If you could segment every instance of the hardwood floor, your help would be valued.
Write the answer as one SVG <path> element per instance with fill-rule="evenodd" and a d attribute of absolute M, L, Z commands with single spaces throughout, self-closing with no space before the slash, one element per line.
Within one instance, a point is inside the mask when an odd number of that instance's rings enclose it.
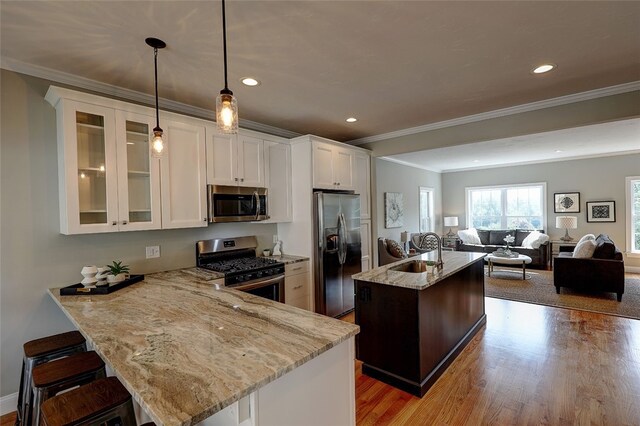
<path fill-rule="evenodd" d="M 9 413 L 2 416 L 0 416 L 0 426 L 12 426 L 15 424 L 16 416 L 16 411 Z"/>
<path fill-rule="evenodd" d="M 356 416 L 358 425 L 485 425 L 593 424 L 600 425 L 640 425 L 640 321 L 594 313 L 486 298 L 487 325 L 476 336 L 424 397 L 420 399 L 361 374 L 361 363 L 356 361 Z M 352 314 L 342 319 L 353 321 Z"/>

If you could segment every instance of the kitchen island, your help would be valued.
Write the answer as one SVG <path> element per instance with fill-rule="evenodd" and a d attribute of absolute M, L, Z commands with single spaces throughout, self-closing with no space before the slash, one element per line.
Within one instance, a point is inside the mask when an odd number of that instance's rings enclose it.
<path fill-rule="evenodd" d="M 435 258 L 432 252 L 390 264 L 354 275 L 356 290 L 355 319 L 361 330 L 356 339 L 356 357 L 363 362 L 362 369 L 363 373 L 418 396 L 423 396 L 477 332 L 486 322 L 484 303 L 484 254 L 469 252 L 443 252 L 443 269 L 433 268 L 425 262 L 434 263 Z"/>
<path fill-rule="evenodd" d="M 193 268 L 147 275 L 143 281 L 107 295 L 77 296 L 60 296 L 59 289 L 50 289 L 49 293 L 87 340 L 89 346 L 98 353 L 152 420 L 159 425 L 189 425 L 203 421 L 207 424 L 317 424 L 355 425 L 354 341 L 358 326 L 214 284 L 219 274 Z"/>

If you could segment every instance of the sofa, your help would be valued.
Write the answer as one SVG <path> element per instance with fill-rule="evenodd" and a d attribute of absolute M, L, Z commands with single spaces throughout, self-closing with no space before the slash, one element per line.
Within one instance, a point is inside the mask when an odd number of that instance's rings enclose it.
<path fill-rule="evenodd" d="M 480 239 L 481 244 L 466 244 L 461 241 L 457 246 L 456 250 L 461 251 L 491 253 L 495 251 L 499 248 L 504 248 L 507 243 L 503 240 L 507 235 L 511 235 L 515 237 L 515 242 L 509 246 L 515 252 L 531 257 L 532 261 L 527 267 L 531 267 L 535 269 L 547 269 L 549 260 L 549 245 L 548 241 L 543 243 L 537 248 L 526 248 L 522 246 L 523 241 L 533 230 L 476 230 Z M 540 229 L 538 232 L 544 233 Z"/>
<path fill-rule="evenodd" d="M 601 292 L 615 292 L 619 303 L 624 292 L 624 263 L 622 254 L 607 234 L 600 234 L 595 240 L 595 249 L 591 258 L 579 258 L 573 257 L 572 247 L 560 246 L 560 253 L 554 258 L 553 267 L 554 285 L 558 294 L 561 287 L 572 288 L 586 291 Z"/>
<path fill-rule="evenodd" d="M 378 266 L 382 266 L 391 263 L 407 258 L 408 256 L 405 251 L 400 244 L 394 240 L 384 238 L 380 237 L 378 240 Z"/>

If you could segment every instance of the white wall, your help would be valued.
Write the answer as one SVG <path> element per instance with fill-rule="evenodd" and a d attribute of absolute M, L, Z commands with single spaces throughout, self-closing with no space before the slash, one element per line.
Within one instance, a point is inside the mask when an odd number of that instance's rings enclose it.
<path fill-rule="evenodd" d="M 191 266 L 195 266 L 195 241 L 202 239 L 249 235 L 258 235 L 260 249 L 271 247 L 272 235 L 276 234 L 276 225 L 258 224 L 214 224 L 198 229 L 132 232 L 72 236 L 59 234 L 59 221 L 55 110 L 43 99 L 50 82 L 2 70 L 0 170 L 1 187 L 0 240 L 0 395 L 5 396 L 18 390 L 23 342 L 74 328 L 46 294 L 46 288 L 63 286 L 79 282 L 81 266 L 91 264 L 102 265 L 119 259 L 130 265 L 132 273 L 148 273 Z M 146 245 L 161 245 L 160 259 L 145 260 Z"/>
<path fill-rule="evenodd" d="M 445 215 L 458 216 L 462 229 L 466 224 L 465 205 L 465 187 L 542 182 L 547 182 L 547 231 L 552 239 L 557 239 L 564 235 L 564 229 L 555 229 L 555 217 L 562 214 L 554 213 L 553 193 L 580 192 L 580 212 L 572 215 L 578 216 L 578 228 L 569 232 L 572 237 L 578 238 L 587 233 L 599 234 L 604 233 L 609 235 L 621 251 L 626 251 L 626 221 L 625 176 L 640 176 L 640 154 L 627 154 L 625 155 L 545 163 L 448 173 L 442 174 L 442 189 L 445 196 L 443 202 L 443 211 Z M 615 201 L 616 215 L 616 223 L 586 223 L 586 201 L 611 201 Z M 625 266 L 640 267 L 640 258 L 625 257 Z"/>
<path fill-rule="evenodd" d="M 404 231 L 413 232 L 419 232 L 419 187 L 430 187 L 434 189 L 434 228 L 437 233 L 442 234 L 442 203 L 441 174 L 439 173 L 404 165 L 379 158 L 376 158 L 372 165 L 372 187 L 373 223 L 372 238 L 374 249 L 373 265 L 377 266 L 378 262 L 377 253 L 377 237 L 389 238 L 400 242 L 400 233 Z M 384 216 L 384 192 L 398 192 L 403 194 L 404 212 L 404 225 L 400 228 L 385 229 Z"/>

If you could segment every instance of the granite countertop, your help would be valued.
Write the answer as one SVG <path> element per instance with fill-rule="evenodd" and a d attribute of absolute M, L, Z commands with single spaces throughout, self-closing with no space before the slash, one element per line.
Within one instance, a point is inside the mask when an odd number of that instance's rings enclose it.
<path fill-rule="evenodd" d="M 442 251 L 443 269 L 435 269 L 433 274 L 430 266 L 427 272 L 415 273 L 396 271 L 390 269 L 401 264 L 421 260 L 437 260 L 437 252 L 433 251 L 425 254 L 415 256 L 386 265 L 353 275 L 353 279 L 419 290 L 422 290 L 437 283 L 462 269 L 472 263 L 485 256 L 487 254 L 474 252 L 448 251 Z"/>
<path fill-rule="evenodd" d="M 309 260 L 309 257 L 300 256 L 283 254 L 282 255 L 274 256 L 267 256 L 268 259 L 272 259 L 285 264 L 289 264 L 307 261 Z"/>
<path fill-rule="evenodd" d="M 57 288 L 49 290 L 50 295 L 118 377 L 135 399 L 158 425 L 189 425 L 201 421 L 234 402 L 355 335 L 360 331 L 358 326 L 235 290 L 210 285 L 215 274 L 195 268 L 146 275 L 145 280 L 108 295 L 78 296 L 60 296 Z"/>

